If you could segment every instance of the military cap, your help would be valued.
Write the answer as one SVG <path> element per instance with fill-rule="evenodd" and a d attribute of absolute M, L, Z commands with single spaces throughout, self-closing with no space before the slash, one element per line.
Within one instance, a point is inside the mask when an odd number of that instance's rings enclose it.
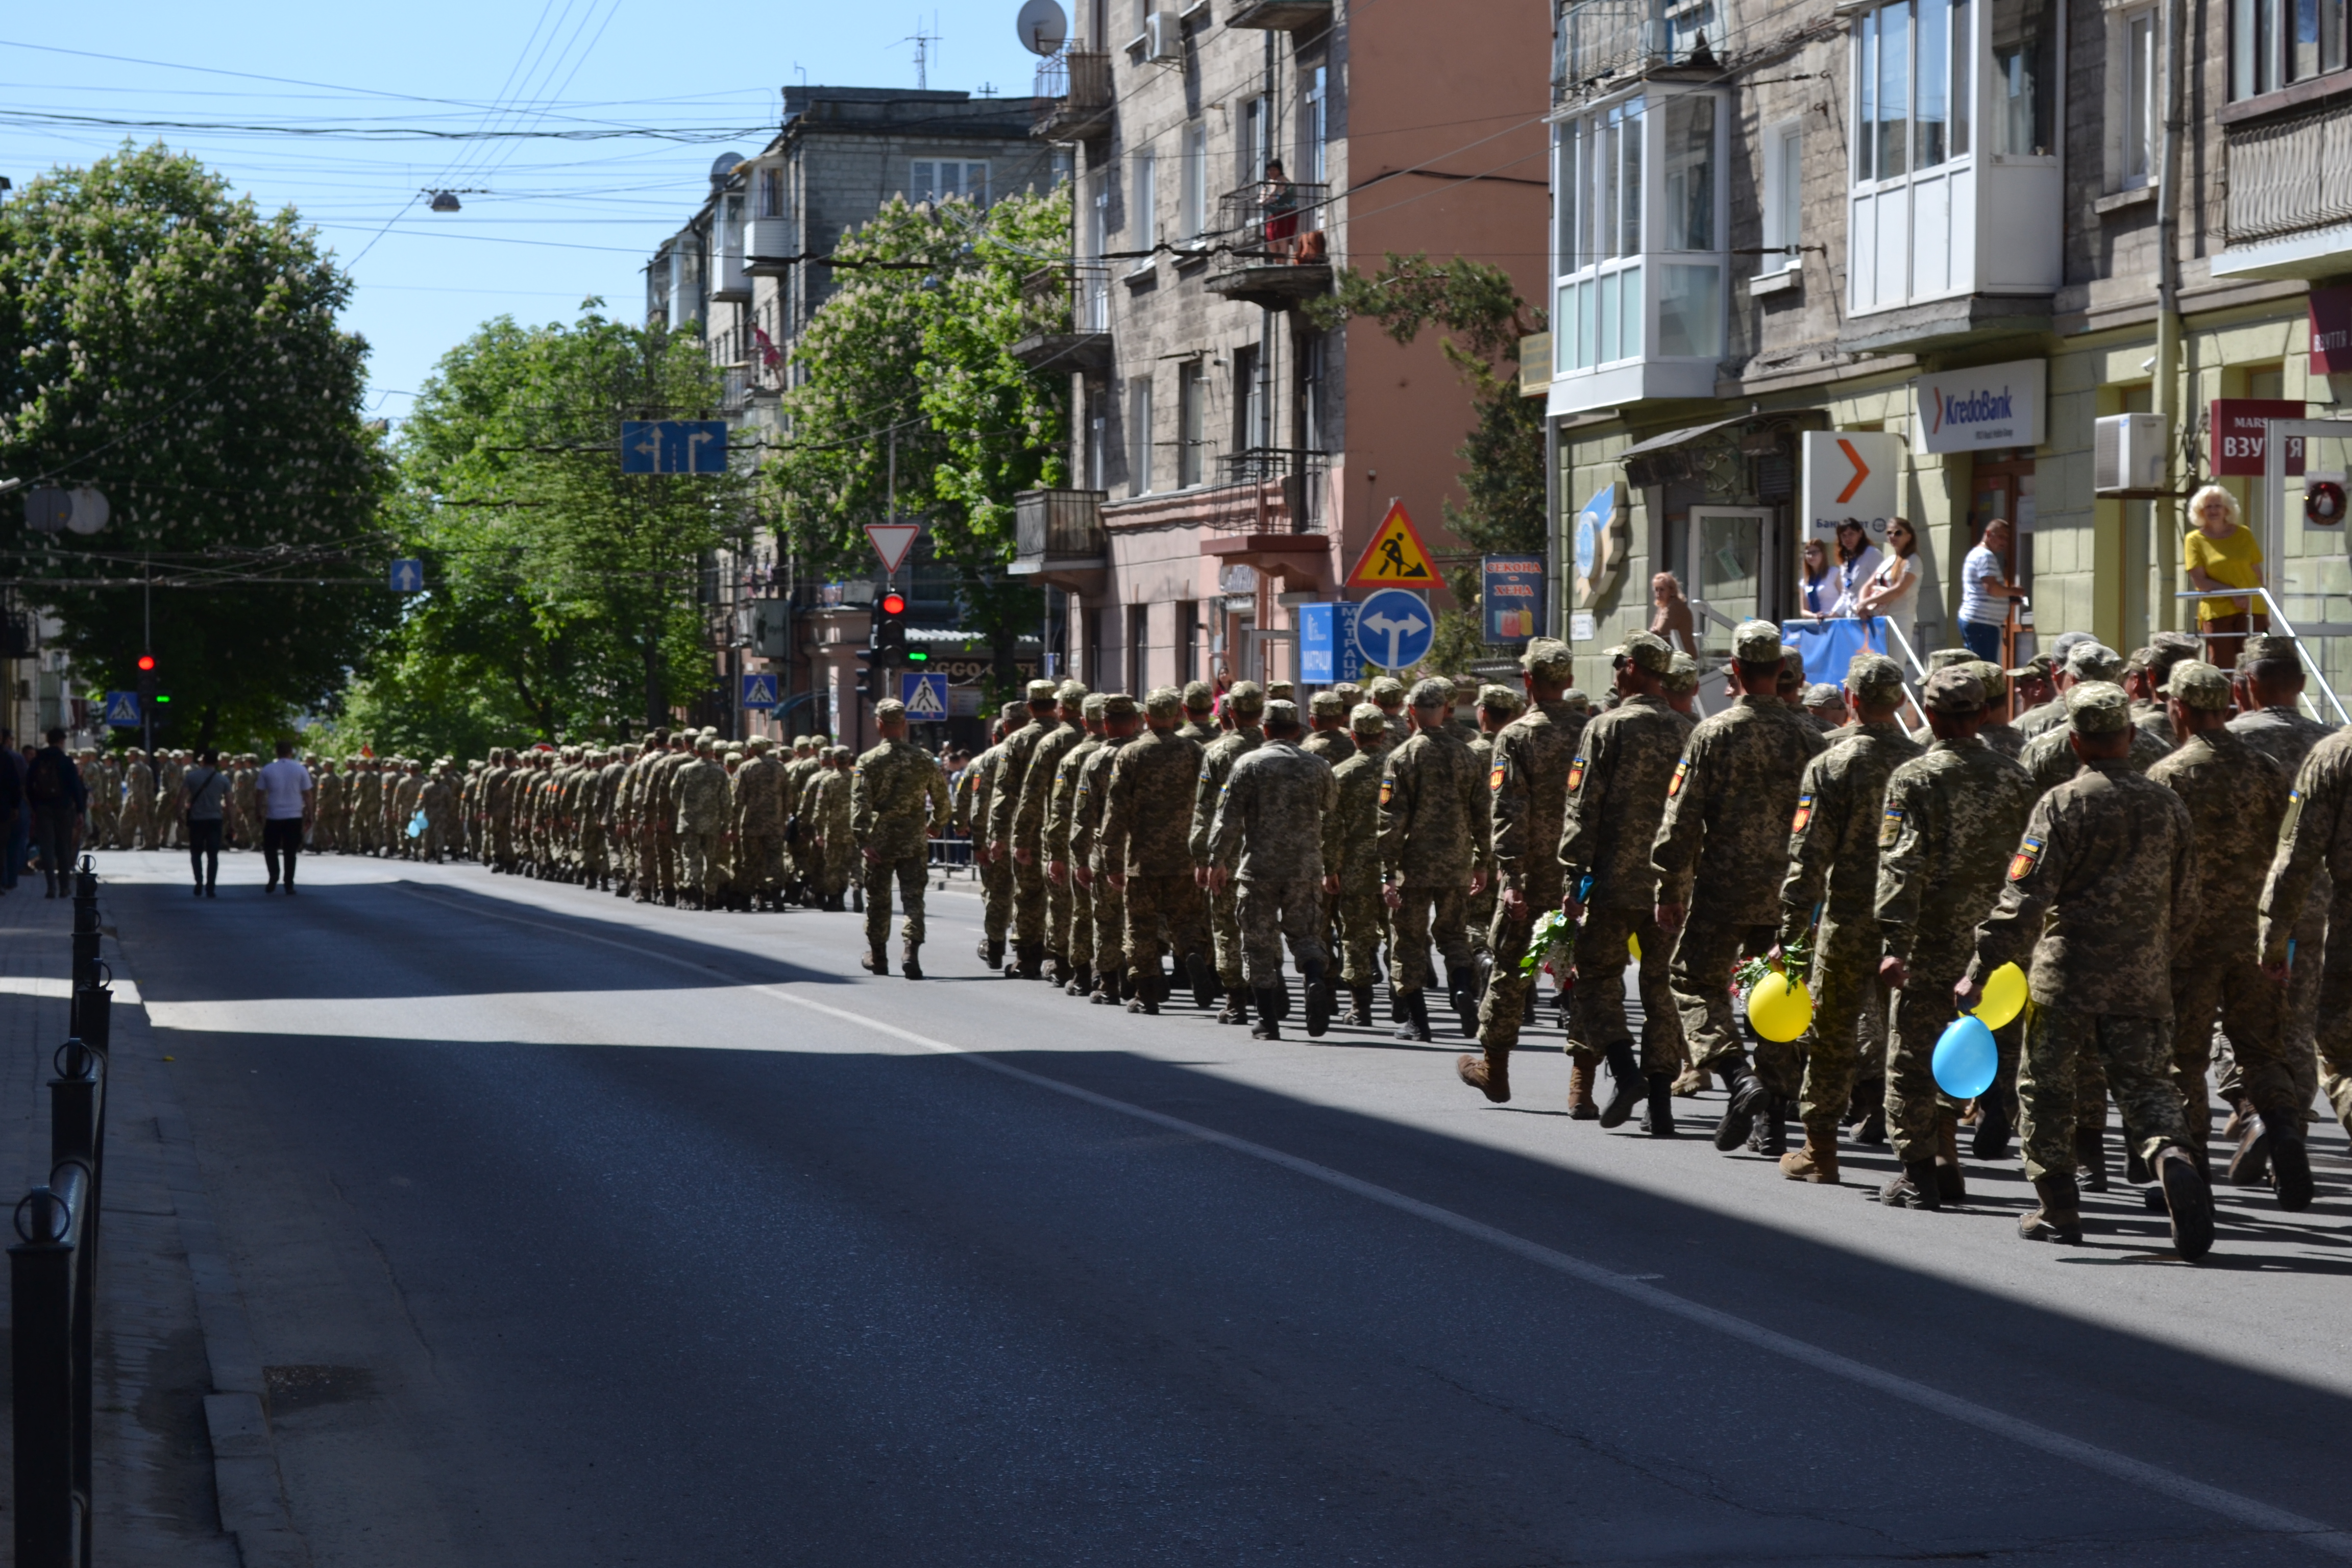
<path fill-rule="evenodd" d="M 728 762 L 740 763 L 743 761 L 746 753 L 740 746 L 730 745 L 726 750 L 723 760 Z"/>
<path fill-rule="evenodd" d="M 1318 720 L 1330 718 L 1345 718 L 1349 707 L 1345 700 L 1337 690 L 1327 689 L 1314 693 L 1309 700 L 1308 706 L 1311 715 Z"/>
<path fill-rule="evenodd" d="M 1980 660 L 1974 660 L 1958 667 L 1976 676 L 1984 689 L 1988 704 L 1999 702 L 2006 697 L 2009 688 L 2009 674 L 1996 664 Z"/>
<path fill-rule="evenodd" d="M 1268 700 L 1278 700 L 1296 701 L 1295 683 L 1288 680 L 1278 680 L 1268 683 L 1266 689 Z"/>
<path fill-rule="evenodd" d="M 1590 713 L 1591 708 L 1591 698 L 1580 689 L 1570 688 L 1562 691 L 1560 700 L 1578 711 Z"/>
<path fill-rule="evenodd" d="M 802 734 L 794 737 L 793 744 L 796 754 L 805 753 L 814 747 L 815 742 L 813 736 L 806 734 Z"/>
<path fill-rule="evenodd" d="M 1565 681 L 1573 678 L 1573 655 L 1568 645 L 1551 637 L 1538 637 L 1531 640 L 1520 658 L 1520 667 L 1528 674 L 1547 682 Z"/>
<path fill-rule="evenodd" d="M 1296 703 L 1288 699 L 1271 699 L 1265 704 L 1264 720 L 1267 727 L 1296 727 L 1300 721 Z"/>
<path fill-rule="evenodd" d="M 1664 689 L 1669 695 L 1686 695 L 1696 692 L 1702 671 L 1696 657 L 1685 652 L 1675 651 L 1671 654 L 1670 666 L 1664 682 Z"/>
<path fill-rule="evenodd" d="M 2216 667 L 2199 659 L 2183 658 L 2173 665 L 2161 689 L 2163 695 L 2179 700 L 2187 708 L 2211 710 L 2226 710 L 2232 703 L 2230 678 Z"/>
<path fill-rule="evenodd" d="M 2200 651 L 2201 646 L 2200 639 L 2192 634 L 2175 630 L 2155 632 L 2151 637 L 2149 647 L 2159 656 L 2167 654 L 2186 657 L 2194 657 Z"/>
<path fill-rule="evenodd" d="M 904 702 L 898 699 L 886 698 L 875 704 L 874 716 L 877 722 L 903 717 L 907 711 Z"/>
<path fill-rule="evenodd" d="M 1139 711 L 1136 698 L 1125 692 L 1115 692 L 1105 695 L 1102 699 L 1104 718 L 1110 720 L 1132 718 Z"/>
<path fill-rule="evenodd" d="M 705 726 L 699 731 L 700 735 L 715 740 L 719 739 L 717 728 L 713 726 Z"/>
<path fill-rule="evenodd" d="M 1378 734 L 1383 732 L 1387 726 L 1386 715 L 1376 705 L 1364 701 L 1354 708 L 1349 714 L 1349 728 L 1355 734 Z"/>
<path fill-rule="evenodd" d="M 2020 667 L 2004 671 L 2004 675 L 2011 679 L 2021 679 L 2032 678 L 2047 680 L 2052 673 L 2053 666 L 2052 657 L 2047 654 L 2038 654 Z"/>
<path fill-rule="evenodd" d="M 1052 702 L 1058 699 L 1058 688 L 1056 682 L 1041 679 L 1029 681 L 1025 688 L 1026 701 L 1032 705 Z"/>
<path fill-rule="evenodd" d="M 1088 692 L 1088 689 L 1084 682 L 1072 679 L 1063 680 L 1053 693 L 1055 699 L 1064 704 L 1074 705 L 1081 703 Z"/>
<path fill-rule="evenodd" d="M 772 738 L 762 735 L 755 735 L 748 742 L 754 754 L 766 751 L 772 745 Z"/>
<path fill-rule="evenodd" d="M 1793 684 L 1802 687 L 1806 673 L 1801 653 L 1797 649 L 1784 647 L 1780 656 L 1781 669 L 1780 683 L 1784 686 Z"/>
<path fill-rule="evenodd" d="M 1838 687 L 1822 681 L 1807 685 L 1802 695 L 1802 704 L 1809 709 L 1842 702 L 1843 697 Z"/>
<path fill-rule="evenodd" d="M 1877 706 L 1894 702 L 1900 699 L 1903 689 L 1903 674 L 1899 665 L 1885 655 L 1865 652 L 1856 654 L 1850 661 L 1843 684 L 1860 700 Z"/>
<path fill-rule="evenodd" d="M 1930 674 L 1942 669 L 1977 660 L 1978 656 L 1971 650 L 1965 647 L 1943 647 L 1932 651 L 1927 656 L 1926 668 Z"/>
<path fill-rule="evenodd" d="M 2066 672 L 2078 681 L 2108 684 L 2118 681 L 2124 670 L 2123 657 L 2089 637 L 2069 648 L 2064 658 Z"/>
<path fill-rule="evenodd" d="M 2283 660 L 2294 661 L 2298 659 L 2295 639 L 2281 634 L 2263 632 L 2249 635 L 2243 641 L 2240 657 L 2242 665 L 2246 661 Z"/>
<path fill-rule="evenodd" d="M 1628 660 L 1643 670 L 1660 675 L 1670 673 L 1675 652 L 1664 639 L 1646 630 L 1636 630 L 1628 634 L 1621 644 L 1606 651 L 1612 661 Z"/>
<path fill-rule="evenodd" d="M 1098 721 L 1104 717 L 1108 693 L 1088 693 L 1080 701 L 1081 715 L 1086 719 Z"/>
<path fill-rule="evenodd" d="M 1410 690 L 1409 700 L 1413 709 L 1423 710 L 1444 708 L 1454 700 L 1454 686 L 1451 680 L 1439 677 L 1430 677 L 1416 682 Z"/>
<path fill-rule="evenodd" d="M 1181 689 L 1180 700 L 1180 709 L 1196 712 L 1206 712 L 1213 707 L 1215 696 L 1214 689 L 1207 681 L 1196 679 L 1187 682 Z"/>
<path fill-rule="evenodd" d="M 1367 695 L 1377 706 L 1394 702 L 1402 702 L 1406 695 L 1406 689 L 1402 682 L 1392 677 L 1383 676 L 1373 679 L 1366 688 Z"/>
<path fill-rule="evenodd" d="M 1516 715 L 1524 710 L 1525 704 L 1521 692 L 1499 684 L 1486 684 L 1478 688 L 1477 705 L 1483 710 L 1501 714 Z"/>
<path fill-rule="evenodd" d="M 715 735 L 704 733 L 695 736 L 695 749 L 698 752 L 709 752 L 714 750 L 718 742 Z"/>
<path fill-rule="evenodd" d="M 1953 716 L 1969 716 L 1983 711 L 1989 699 L 1982 684 L 1973 671 L 1973 666 L 1948 666 L 1931 674 L 1923 686 L 1923 702 L 1928 710 Z"/>
<path fill-rule="evenodd" d="M 1348 710 L 1351 713 L 1354 707 L 1364 700 L 1363 687 L 1353 681 L 1343 681 L 1336 684 L 1330 689 L 1340 698 Z"/>
<path fill-rule="evenodd" d="M 1759 619 L 1740 621 L 1733 632 L 1732 642 L 1735 658 L 1741 663 L 1756 665 L 1780 661 L 1783 650 L 1780 629 L 1774 623 Z"/>
<path fill-rule="evenodd" d="M 1227 710 L 1237 716 L 1255 715 L 1262 710 L 1265 700 L 1264 689 L 1256 682 L 1245 679 L 1235 683 L 1224 693 Z"/>
<path fill-rule="evenodd" d="M 829 754 L 837 762 L 850 762 L 854 760 L 854 754 L 847 745 L 835 745 L 830 749 Z"/>
<path fill-rule="evenodd" d="M 1008 700 L 1002 705 L 1000 718 L 1008 722 L 1017 723 L 1026 717 L 1026 710 L 1024 704 L 1020 700 Z"/>
<path fill-rule="evenodd" d="M 2130 726 L 2129 700 L 2120 686 L 2105 680 L 2082 680 L 2069 689 L 2066 700 L 2069 723 L 2074 732 L 2084 735 L 2119 733 Z"/>
<path fill-rule="evenodd" d="M 1185 700 L 1183 694 L 1173 687 L 1153 688 L 1146 696 L 1143 706 L 1147 713 L 1154 717 L 1170 718 L 1182 710 Z"/>

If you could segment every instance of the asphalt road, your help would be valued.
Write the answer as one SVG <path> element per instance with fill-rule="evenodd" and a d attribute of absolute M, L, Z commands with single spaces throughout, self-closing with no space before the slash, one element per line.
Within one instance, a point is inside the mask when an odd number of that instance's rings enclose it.
<path fill-rule="evenodd" d="M 2352 1421 L 2352 1163 L 2332 1126 L 2315 1141 L 2320 1201 L 2300 1216 L 2227 1191 L 2214 1256 L 2183 1266 L 2132 1193 L 2090 1203 L 2090 1244 L 2057 1249 L 2015 1239 L 2028 1191 L 2015 1160 L 1975 1171 L 1967 1211 L 1922 1215 L 1869 1203 L 1888 1160 L 1857 1152 L 1838 1189 L 1786 1184 L 1761 1160 L 1570 1121 L 1556 1031 L 1538 1034 L 1513 1070 L 1517 1100 L 1495 1108 L 1453 1080 L 1454 1041 L 1411 1047 L 1368 1030 L 1260 1043 L 1181 1007 L 1150 1020 L 982 973 L 971 895 L 935 892 L 926 983 L 864 976 L 854 915 L 697 915 L 482 872 L 306 858 L 299 899 L 263 899 L 254 856 L 231 857 L 218 900 L 192 900 L 170 857 L 106 856 L 109 909 L 174 1074 L 263 1359 L 293 1519 L 320 1564 L 1872 1563 L 1945 1558 L 2088 1563 L 2298 1563 L 2352 1553 L 2343 1462 Z"/>

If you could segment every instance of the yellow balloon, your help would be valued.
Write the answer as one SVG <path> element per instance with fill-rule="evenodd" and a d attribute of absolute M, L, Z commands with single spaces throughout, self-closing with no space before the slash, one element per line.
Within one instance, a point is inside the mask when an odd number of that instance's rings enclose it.
<path fill-rule="evenodd" d="M 1630 957 L 1638 963 L 1642 956 L 1638 936 L 1629 933 L 1628 942 Z"/>
<path fill-rule="evenodd" d="M 1999 1029 L 2012 1020 L 2021 1013 L 2028 996 L 2027 979 L 2017 963 L 2008 963 L 1994 971 L 1983 984 L 1981 1002 L 1972 1011 L 1989 1028 Z"/>
<path fill-rule="evenodd" d="M 1759 1035 L 1766 1040 L 1780 1043 L 1793 1041 L 1805 1032 L 1813 1013 L 1813 1002 L 1802 983 L 1776 972 L 1766 974 L 1750 991 L 1747 1007 L 1748 1020 Z"/>

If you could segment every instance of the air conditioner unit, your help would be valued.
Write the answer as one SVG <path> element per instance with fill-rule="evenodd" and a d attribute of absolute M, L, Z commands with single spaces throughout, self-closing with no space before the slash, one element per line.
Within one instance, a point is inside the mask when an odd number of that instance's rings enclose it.
<path fill-rule="evenodd" d="M 2102 495 L 2158 491 L 2165 487 L 2168 447 L 2161 416 L 2151 413 L 2131 413 L 2095 419 L 2094 492 Z"/>
<path fill-rule="evenodd" d="M 1182 52 L 1181 26 L 1176 12 L 1162 10 L 1147 15 L 1144 34 L 1144 54 L 1147 60 L 1155 63 L 1175 63 L 1181 60 Z"/>

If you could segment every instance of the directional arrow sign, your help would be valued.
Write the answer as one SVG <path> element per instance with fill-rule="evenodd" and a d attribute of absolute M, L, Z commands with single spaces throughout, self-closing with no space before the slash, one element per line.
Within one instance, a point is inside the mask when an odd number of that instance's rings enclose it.
<path fill-rule="evenodd" d="M 1427 655 L 1433 639 L 1435 617 L 1420 595 L 1402 589 L 1383 589 L 1363 601 L 1356 619 L 1355 642 L 1361 658 L 1391 671 L 1416 664 Z"/>
<path fill-rule="evenodd" d="M 919 523 L 867 524 L 865 531 L 885 566 L 886 573 L 895 575 L 921 531 Z"/>
<path fill-rule="evenodd" d="M 1816 431 L 1803 433 L 1803 473 L 1801 499 L 1808 537 L 1832 537 L 1839 523 L 1849 517 L 1862 521 L 1873 543 L 1883 543 L 1886 525 L 1898 510 L 1901 437 L 1883 432 Z"/>

